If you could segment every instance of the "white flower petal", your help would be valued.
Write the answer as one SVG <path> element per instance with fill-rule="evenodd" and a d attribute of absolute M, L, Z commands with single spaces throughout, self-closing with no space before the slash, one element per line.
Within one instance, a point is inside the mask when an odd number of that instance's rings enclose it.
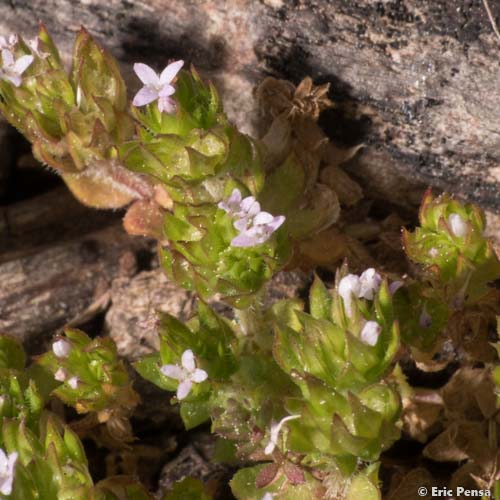
<path fill-rule="evenodd" d="M 186 398 L 191 390 L 192 386 L 192 381 L 190 380 L 183 380 L 178 386 L 176 395 L 178 400 L 182 400 Z"/>
<path fill-rule="evenodd" d="M 244 232 L 233 238 L 231 242 L 231 246 L 238 248 L 246 248 L 258 245 L 259 244 L 259 240 L 256 236 L 251 234 L 248 232 Z"/>
<path fill-rule="evenodd" d="M 160 369 L 161 373 L 170 378 L 177 380 L 183 380 L 186 376 L 185 370 L 177 365 L 167 364 L 168 365 L 163 365 Z"/>
<path fill-rule="evenodd" d="M 196 367 L 195 364 L 194 354 L 193 354 L 192 350 L 188 349 L 183 352 L 181 359 L 182 367 L 190 373 L 194 371 Z"/>
<path fill-rule="evenodd" d="M 242 195 L 239 189 L 235 188 L 232 192 L 230 197 L 227 201 L 228 205 L 237 206 L 241 203 L 242 199 Z"/>
<path fill-rule="evenodd" d="M 7 49 L 3 49 L 1 53 L 3 66 L 4 68 L 8 66 L 13 66 L 14 62 L 14 57 L 13 53 L 9 50 Z"/>
<path fill-rule="evenodd" d="M 296 415 L 290 415 L 282 419 L 277 423 L 272 423 L 270 429 L 270 440 L 266 447 L 264 451 L 265 454 L 271 454 L 277 445 L 279 433 L 282 427 L 287 421 L 296 419 L 301 417 L 298 414 Z"/>
<path fill-rule="evenodd" d="M 152 68 L 145 64 L 141 63 L 135 63 L 133 67 L 134 71 L 138 77 L 145 85 L 156 86 L 160 86 L 160 79 L 158 75 Z"/>
<path fill-rule="evenodd" d="M 246 230 L 247 229 L 250 222 L 248 218 L 247 217 L 243 217 L 243 218 L 235 220 L 233 223 L 233 225 L 238 231 L 242 232 Z"/>
<path fill-rule="evenodd" d="M 162 85 L 169 84 L 173 80 L 184 64 L 184 60 L 180 60 L 172 63 L 167 66 L 162 72 L 160 76 L 160 82 Z"/>
<path fill-rule="evenodd" d="M 69 355 L 71 351 L 71 344 L 67 340 L 61 339 L 59 340 L 58 340 L 52 344 L 52 350 L 56 357 L 61 358 L 67 358 Z"/>
<path fill-rule="evenodd" d="M 352 295 L 358 296 L 361 287 L 358 276 L 353 274 L 349 274 L 341 279 L 339 283 L 338 290 L 339 295 L 341 296 L 343 300 L 346 313 L 349 318 L 352 313 Z"/>
<path fill-rule="evenodd" d="M 373 321 L 367 321 L 364 326 L 361 332 L 360 336 L 360 340 L 366 344 L 371 346 L 375 346 L 382 330 L 381 326 L 377 322 Z"/>
<path fill-rule="evenodd" d="M 448 224 L 453 234 L 457 237 L 462 238 L 466 236 L 467 232 L 467 225 L 460 215 L 456 214 L 451 214 L 448 218 Z"/>
<path fill-rule="evenodd" d="M 372 268 L 369 268 L 362 273 L 359 279 L 360 289 L 358 293 L 358 297 L 363 298 L 370 300 L 373 300 L 374 294 L 380 287 L 382 281 L 382 277 Z"/>
<path fill-rule="evenodd" d="M 19 58 L 15 63 L 13 68 L 16 73 L 20 75 L 30 66 L 34 59 L 35 58 L 31 55 L 24 55 Z"/>
<path fill-rule="evenodd" d="M 62 382 L 64 382 L 65 381 L 67 377 L 67 373 L 66 372 L 63 368 L 58 368 L 54 375 L 55 380 Z"/>
<path fill-rule="evenodd" d="M 146 105 L 158 99 L 158 93 L 153 87 L 145 86 L 138 91 L 133 100 L 132 104 L 139 107 Z"/>
<path fill-rule="evenodd" d="M 2 78 L 6 80 L 11 82 L 14 86 L 19 87 L 22 83 L 22 78 L 20 75 L 14 74 L 2 74 L 0 71 L 0 78 Z"/>
<path fill-rule="evenodd" d="M 274 217 L 269 213 L 263 211 L 255 215 L 253 222 L 257 225 L 263 225 L 268 224 L 273 221 Z"/>
<path fill-rule="evenodd" d="M 161 113 L 165 112 L 169 114 L 174 113 L 176 108 L 176 105 L 174 100 L 168 97 L 160 97 L 158 100 L 158 108 Z"/>
<path fill-rule="evenodd" d="M 174 94 L 175 92 L 175 88 L 172 86 L 168 84 L 162 86 L 158 93 L 160 97 L 168 97 Z"/>
<path fill-rule="evenodd" d="M 207 372 L 201 369 L 195 369 L 194 372 L 191 377 L 191 381 L 196 383 L 200 383 L 204 381 L 208 378 L 208 376 Z"/>
<path fill-rule="evenodd" d="M 7 496 L 12 493 L 12 487 L 14 478 L 15 466 L 18 456 L 18 452 L 12 452 L 7 456 L 0 448 L 0 494 Z"/>
<path fill-rule="evenodd" d="M 243 199 L 240 204 L 240 208 L 245 214 L 253 217 L 254 216 L 260 212 L 260 205 L 255 199 L 253 196 L 248 196 Z"/>
<path fill-rule="evenodd" d="M 267 226 L 271 231 L 272 232 L 276 231 L 285 221 L 286 220 L 285 216 L 280 215 L 273 218 L 271 222 L 267 224 Z"/>

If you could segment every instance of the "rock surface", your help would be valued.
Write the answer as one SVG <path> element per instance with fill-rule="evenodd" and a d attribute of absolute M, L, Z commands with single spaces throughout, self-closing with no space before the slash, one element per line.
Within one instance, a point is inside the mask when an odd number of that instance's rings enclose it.
<path fill-rule="evenodd" d="M 365 142 L 364 163 L 384 155 L 386 169 L 462 195 L 498 212 L 500 208 L 498 189 L 500 185 L 500 87 L 499 39 L 495 35 L 482 1 L 416 0 L 233 0 L 153 0 L 149 1 L 111 0 L 87 0 L 76 3 L 69 0 L 17 0 L 0 4 L 0 34 L 16 31 L 33 37 L 38 19 L 44 21 L 67 57 L 70 53 L 72 41 L 80 25 L 84 25 L 122 62 L 127 79 L 133 82 L 132 92 L 138 85 L 131 72 L 131 63 L 140 60 L 161 67 L 170 58 L 182 58 L 198 67 L 204 75 L 213 79 L 223 95 L 228 113 L 245 130 L 252 132 L 253 107 L 252 89 L 267 73 L 296 82 L 308 74 L 318 82 L 332 82 L 331 98 L 339 105 L 322 117 L 322 125 L 336 141 L 346 144 Z M 490 7 L 498 23 L 500 4 L 490 1 Z"/>

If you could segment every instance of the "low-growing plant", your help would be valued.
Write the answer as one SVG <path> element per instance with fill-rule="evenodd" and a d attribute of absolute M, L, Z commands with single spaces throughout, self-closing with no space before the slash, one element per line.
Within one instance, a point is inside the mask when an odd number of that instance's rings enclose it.
<path fill-rule="evenodd" d="M 354 206 L 362 196 L 361 187 L 338 166 L 358 149 L 333 151 L 317 123 L 320 112 L 333 104 L 326 97 L 328 86 L 315 87 L 308 78 L 298 86 L 268 78 L 256 93 L 266 112 L 267 131 L 259 141 L 243 134 L 227 119 L 215 88 L 178 60 L 171 63 L 160 73 L 140 62 L 133 67 L 143 86 L 129 104 L 125 85 L 115 60 L 82 29 L 76 39 L 71 70 L 67 74 L 54 44 L 44 26 L 30 43 L 17 36 L 1 40 L 0 109 L 5 118 L 31 141 L 35 158 L 57 171 L 77 198 L 90 206 L 104 208 L 128 207 L 123 224 L 128 232 L 157 238 L 160 264 L 172 281 L 198 295 L 197 313 L 185 323 L 167 314 L 159 315 L 160 350 L 134 362 L 135 371 L 165 391 L 175 392 L 171 402 L 178 405 L 187 430 L 210 420 L 212 432 L 218 436 L 217 457 L 240 467 L 229 484 L 237 499 L 381 499 L 379 472 L 381 454 L 399 440 L 402 432 L 425 432 L 409 424 L 416 400 L 400 366 L 412 358 L 425 367 L 449 343 L 469 365 L 481 363 L 482 390 L 490 396 L 479 421 L 457 423 L 449 398 L 458 385 L 451 380 L 445 400 L 446 424 L 436 441 L 454 430 L 489 427 L 483 438 L 493 450 L 497 446 L 499 386 L 498 354 L 490 334 L 500 311 L 500 292 L 492 283 L 500 278 L 500 263 L 484 233 L 485 223 L 481 209 L 444 195 L 425 194 L 420 213 L 420 226 L 403 234 L 404 251 L 415 266 L 412 276 L 398 277 L 369 267 L 354 275 L 343 260 L 363 261 L 362 244 L 337 225 L 342 207 Z M 0 494 L 14 498 L 149 498 L 148 492 L 133 478 L 111 477 L 94 485 L 80 439 L 97 427 L 107 434 L 106 445 L 118 447 L 134 439 L 129 419 L 140 400 L 110 338 L 90 338 L 81 331 L 66 328 L 65 335 L 54 339 L 50 350 L 27 367 L 23 347 L 7 336 L 0 337 L 0 418 Z M 331 264 L 337 266 L 335 282 L 330 288 L 316 275 L 307 301 L 292 298 L 271 303 L 264 298 L 267 284 L 282 269 L 315 267 L 320 246 L 333 234 Z M 471 461 L 477 486 L 500 489 L 494 453 L 487 454 L 488 465 L 474 462 L 475 454 L 453 456 Z M 164 498 L 212 498 L 204 484 L 191 478 L 179 482 Z M 54 397 L 86 416 L 68 424 L 48 408 Z M 232 315 L 220 315 L 206 303 L 215 297 L 232 307 Z M 426 449 L 429 456 L 436 456 L 431 443 Z"/>

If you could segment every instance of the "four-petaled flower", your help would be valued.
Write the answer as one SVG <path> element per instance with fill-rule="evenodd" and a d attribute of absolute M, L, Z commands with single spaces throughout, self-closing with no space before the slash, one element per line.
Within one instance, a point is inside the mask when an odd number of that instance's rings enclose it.
<path fill-rule="evenodd" d="M 272 422 L 270 429 L 270 437 L 269 441 L 264 450 L 264 453 L 267 455 L 271 454 L 274 450 L 278 443 L 278 438 L 282 427 L 287 421 L 295 419 L 300 418 L 301 415 L 292 415 L 285 417 L 278 422 Z"/>
<path fill-rule="evenodd" d="M 71 350 L 71 345 L 67 340 L 61 339 L 52 344 L 52 350 L 56 357 L 60 358 L 64 358 L 68 357 Z"/>
<path fill-rule="evenodd" d="M 32 64 L 34 57 L 31 55 L 25 55 L 16 60 L 15 60 L 12 52 L 6 48 L 1 51 L 2 59 L 2 65 L 0 68 L 0 79 L 7 80 L 17 87 L 21 85 L 22 81 L 21 74 Z"/>
<path fill-rule="evenodd" d="M 15 466 L 18 456 L 18 452 L 13 452 L 7 455 L 0 447 L 0 493 L 3 495 L 10 495 L 12 492 L 12 488 L 14 477 L 14 470 Z"/>
<path fill-rule="evenodd" d="M 375 346 L 378 340 L 380 334 L 382 330 L 381 326 L 375 321 L 367 321 L 363 327 L 360 334 L 360 340 L 366 344 L 371 346 Z"/>
<path fill-rule="evenodd" d="M 180 400 L 185 399 L 191 390 L 193 383 L 200 383 L 206 380 L 208 376 L 207 372 L 196 367 L 194 355 L 192 351 L 189 349 L 184 351 L 181 358 L 181 366 L 177 365 L 168 364 L 161 367 L 160 370 L 163 374 L 180 382 L 177 389 L 177 399 Z"/>
<path fill-rule="evenodd" d="M 185 61 L 179 60 L 168 65 L 159 75 L 150 67 L 142 63 L 138 63 L 134 64 L 134 70 L 137 75 L 144 85 L 136 94 L 133 100 L 133 106 L 143 106 L 158 100 L 158 108 L 160 112 L 164 112 L 171 113 L 175 111 L 175 102 L 170 96 L 175 93 L 175 88 L 171 84 L 183 65 Z"/>
<path fill-rule="evenodd" d="M 262 211 L 259 202 L 252 196 L 247 197 L 242 199 L 241 193 L 238 189 L 234 189 L 230 197 L 227 200 L 219 202 L 218 207 L 223 210 L 236 219 L 233 224 L 239 233 L 231 242 L 231 246 L 236 247 L 252 247 L 266 242 L 275 231 L 285 222 L 285 216 L 274 216 L 268 212 Z"/>
<path fill-rule="evenodd" d="M 453 213 L 448 216 L 448 224 L 455 237 L 462 238 L 467 234 L 467 225 L 460 215 Z"/>

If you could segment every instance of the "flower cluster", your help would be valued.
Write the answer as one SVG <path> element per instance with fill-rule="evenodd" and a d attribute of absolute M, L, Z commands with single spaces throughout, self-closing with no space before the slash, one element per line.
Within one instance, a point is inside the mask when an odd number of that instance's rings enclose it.
<path fill-rule="evenodd" d="M 57 358 L 67 358 L 71 351 L 71 344 L 64 339 L 59 339 L 52 344 L 52 350 L 54 354 Z M 77 376 L 68 376 L 68 372 L 63 368 L 59 367 L 54 375 L 55 380 L 62 382 L 66 382 L 73 389 L 77 389 L 79 380 Z"/>
<path fill-rule="evenodd" d="M 346 313 L 349 318 L 352 314 L 352 300 L 353 296 L 360 298 L 364 298 L 368 300 L 372 300 L 375 292 L 378 290 L 382 281 L 382 277 L 371 267 L 363 272 L 360 276 L 353 274 L 349 274 L 341 279 L 339 283 L 338 290 L 339 295 L 342 297 Z"/>
<path fill-rule="evenodd" d="M 230 197 L 227 200 L 219 202 L 218 207 L 236 219 L 233 224 L 239 233 L 231 242 L 231 246 L 236 247 L 252 247 L 266 242 L 271 236 L 285 221 L 285 216 L 274 216 L 267 212 L 261 210 L 259 202 L 252 196 L 242 198 L 242 194 L 238 189 L 234 189 Z"/>

